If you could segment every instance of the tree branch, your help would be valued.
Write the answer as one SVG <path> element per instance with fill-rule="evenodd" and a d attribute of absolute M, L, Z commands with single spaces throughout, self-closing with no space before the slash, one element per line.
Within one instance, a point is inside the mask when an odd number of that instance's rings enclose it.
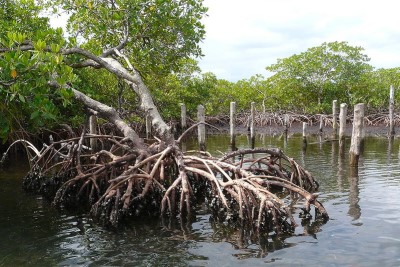
<path fill-rule="evenodd" d="M 174 141 L 173 135 L 171 134 L 170 127 L 165 123 L 153 101 L 151 94 L 138 72 L 134 69 L 130 72 L 118 61 L 116 59 L 109 57 L 100 57 L 95 55 L 90 52 L 78 47 L 60 49 L 60 54 L 67 55 L 78 54 L 83 56 L 88 59 L 82 62 L 75 64 L 71 64 L 71 67 L 85 67 L 89 66 L 97 68 L 103 67 L 115 75 L 123 79 L 138 96 L 140 100 L 140 107 L 144 112 L 144 113 L 149 115 L 152 120 L 152 125 L 162 140 L 168 143 L 172 144 Z M 21 51 L 25 51 L 34 50 L 34 46 L 30 43 L 28 44 L 23 44 L 17 48 Z M 0 53 L 14 50 L 15 49 L 4 48 L 0 48 Z M 44 51 L 51 52 L 50 47 L 46 47 Z M 119 46 L 123 47 L 125 42 L 121 42 Z M 113 53 L 115 53 L 116 48 L 113 48 Z M 108 55 L 108 52 L 103 54 Z"/>
<path fill-rule="evenodd" d="M 66 55 L 73 54 L 78 54 L 82 55 L 91 60 L 95 62 L 117 76 L 124 79 L 124 80 L 130 87 L 138 95 L 141 102 L 140 106 L 143 111 L 151 117 L 153 126 L 163 141 L 169 143 L 173 143 L 174 141 L 173 135 L 171 134 L 170 127 L 165 123 L 153 101 L 151 94 L 147 87 L 144 83 L 141 77 L 135 69 L 132 70 L 132 74 L 118 61 L 116 59 L 108 57 L 99 57 L 87 51 L 80 48 L 71 48 L 62 50 L 62 54 Z"/>
<path fill-rule="evenodd" d="M 133 129 L 124 121 L 120 117 L 115 109 L 95 100 L 91 98 L 79 91 L 71 87 L 68 88 L 72 90 L 76 99 L 82 103 L 87 107 L 96 111 L 98 116 L 103 118 L 114 124 L 123 134 L 126 137 L 130 139 L 133 143 L 135 147 L 141 149 L 146 147 L 143 141 Z M 50 86 L 57 89 L 61 87 L 58 83 L 54 82 L 49 82 Z"/>

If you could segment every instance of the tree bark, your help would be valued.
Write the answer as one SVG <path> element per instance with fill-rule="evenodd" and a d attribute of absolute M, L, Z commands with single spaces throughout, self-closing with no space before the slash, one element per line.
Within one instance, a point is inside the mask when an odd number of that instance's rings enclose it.
<path fill-rule="evenodd" d="M 88 58 L 80 67 L 85 66 L 101 67 L 106 69 L 110 72 L 123 79 L 138 96 L 140 100 L 140 107 L 144 113 L 149 115 L 151 119 L 152 125 L 162 140 L 168 143 L 173 143 L 174 139 L 169 126 L 165 123 L 153 101 L 151 94 L 141 77 L 136 70 L 132 68 L 131 72 L 126 69 L 118 60 L 110 57 L 98 57 L 86 51 L 79 48 L 72 48 L 64 51 L 63 54 L 80 54 Z"/>
<path fill-rule="evenodd" d="M 104 104 L 93 99 L 81 92 L 71 87 L 69 87 L 74 94 L 74 98 L 81 102 L 86 107 L 91 109 L 95 111 L 97 116 L 101 117 L 114 124 L 117 128 L 117 129 L 121 131 L 123 135 L 131 140 L 136 148 L 140 149 L 144 149 L 146 147 L 143 141 L 135 131 L 119 116 L 117 111 L 113 108 Z M 55 88 L 59 88 L 61 87 L 58 83 L 54 82 L 50 82 L 49 85 Z"/>
<path fill-rule="evenodd" d="M 170 127 L 165 123 L 152 99 L 150 92 L 138 73 L 134 69 L 132 74 L 116 60 L 112 58 L 100 58 L 107 63 L 103 65 L 106 69 L 118 76 L 122 78 L 138 96 L 140 100 L 140 107 L 144 112 L 144 113 L 149 115 L 151 119 L 152 126 L 156 131 L 162 140 L 168 143 L 173 143 L 174 138 L 170 131 Z"/>

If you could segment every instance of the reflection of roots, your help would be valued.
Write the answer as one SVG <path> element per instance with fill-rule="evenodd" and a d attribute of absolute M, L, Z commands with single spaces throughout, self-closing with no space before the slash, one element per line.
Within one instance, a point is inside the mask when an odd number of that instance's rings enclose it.
<path fill-rule="evenodd" d="M 25 188 L 53 192 L 54 203 L 59 206 L 66 206 L 87 204 L 91 205 L 91 213 L 105 222 L 115 225 L 123 218 L 129 216 L 154 215 L 189 218 L 193 215 L 197 204 L 207 202 L 215 219 L 232 221 L 245 225 L 252 225 L 257 230 L 281 232 L 292 232 L 295 222 L 288 207 L 275 193 L 298 196 L 305 199 L 304 213 L 309 214 L 311 204 L 315 207 L 317 216 L 326 219 L 328 218 L 327 212 L 317 198 L 317 194 L 308 193 L 316 190 L 318 185 L 311 175 L 294 161 L 277 149 L 245 149 L 232 152 L 220 158 L 215 158 L 205 153 L 184 153 L 175 145 L 166 146 L 161 143 L 152 144 L 145 150 L 133 150 L 126 140 L 110 136 L 89 136 L 54 143 L 46 147 L 33 159 L 34 163 L 24 182 Z M 94 153 L 83 149 L 82 141 L 86 138 L 98 138 L 107 149 Z"/>

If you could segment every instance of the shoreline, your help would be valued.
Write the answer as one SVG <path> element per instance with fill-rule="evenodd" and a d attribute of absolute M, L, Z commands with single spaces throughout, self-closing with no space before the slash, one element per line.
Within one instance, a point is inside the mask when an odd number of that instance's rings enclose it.
<path fill-rule="evenodd" d="M 364 128 L 366 137 L 388 137 L 389 126 L 383 125 L 365 125 Z M 264 134 L 273 136 L 280 135 L 284 133 L 285 127 L 281 125 L 268 125 L 263 127 L 255 126 L 254 129 L 256 134 Z M 211 127 L 206 127 L 208 134 L 230 134 L 230 129 L 229 125 L 221 125 L 217 127 L 219 131 Z M 302 123 L 295 122 L 297 123 L 292 123 L 288 129 L 288 135 L 297 134 L 302 134 L 303 129 Z M 309 126 L 308 124 L 306 131 L 306 135 L 320 135 L 319 125 L 315 125 Z M 250 134 L 246 126 L 236 126 L 235 129 L 236 133 L 241 135 L 246 134 Z M 331 126 L 324 126 L 322 130 L 322 136 L 333 136 L 333 130 Z M 349 138 L 352 134 L 352 124 L 346 124 L 345 136 Z M 398 132 L 395 127 L 395 132 L 394 137 L 398 137 Z"/>

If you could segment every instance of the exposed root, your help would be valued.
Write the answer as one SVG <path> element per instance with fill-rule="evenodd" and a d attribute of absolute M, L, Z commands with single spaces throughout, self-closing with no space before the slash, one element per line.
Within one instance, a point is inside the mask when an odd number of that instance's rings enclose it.
<path fill-rule="evenodd" d="M 203 153 L 184 153 L 174 144 L 166 146 L 161 142 L 154 143 L 145 150 L 135 150 L 126 139 L 106 135 L 96 136 L 83 134 L 79 137 L 46 145 L 34 159 L 32 167 L 24 182 L 26 188 L 44 193 L 45 188 L 56 206 L 89 205 L 93 216 L 109 224 L 118 225 L 123 218 L 131 216 L 160 216 L 179 217 L 183 220 L 190 219 L 195 213 L 197 204 L 206 202 L 215 220 L 232 222 L 238 225 L 250 225 L 258 232 L 292 233 L 296 224 L 288 206 L 289 198 L 295 196 L 304 199 L 304 213 L 309 215 L 312 204 L 316 208 L 316 218 L 328 219 L 328 214 L 314 192 L 318 188 L 318 184 L 308 172 L 278 149 L 268 149 L 262 148 L 238 150 L 227 154 L 218 159 Z M 88 142 L 88 138 L 97 138 L 109 148 L 95 153 L 83 149 L 83 144 Z"/>

